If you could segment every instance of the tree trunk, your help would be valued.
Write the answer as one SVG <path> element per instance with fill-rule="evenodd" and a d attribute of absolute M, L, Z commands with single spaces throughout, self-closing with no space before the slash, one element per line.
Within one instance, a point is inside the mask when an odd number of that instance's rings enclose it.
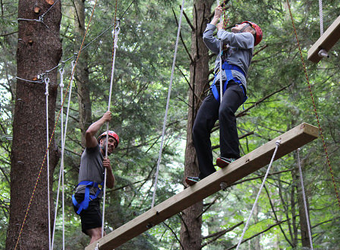
<path fill-rule="evenodd" d="M 189 101 L 190 105 L 188 113 L 187 134 L 187 142 L 185 154 L 185 176 L 198 176 L 198 165 L 192 139 L 192 129 L 197 111 L 202 101 L 204 93 L 208 89 L 209 67 L 209 57 L 208 50 L 203 42 L 202 35 L 207 23 L 213 1 L 196 0 L 194 4 L 192 39 L 192 45 L 191 49 L 192 53 L 192 60 L 190 67 L 190 82 L 191 88 L 189 91 Z M 201 201 L 183 211 L 182 218 L 183 218 L 180 237 L 181 237 L 182 249 L 191 250 L 201 249 L 201 231 L 202 219 L 201 214 L 203 210 L 203 201 Z"/>
<path fill-rule="evenodd" d="M 53 4 L 53 0 L 19 0 L 18 10 L 19 26 L 17 54 L 17 73 L 18 77 L 16 89 L 14 121 L 13 122 L 13 140 L 11 160 L 11 193 L 10 216 L 6 242 L 6 249 L 48 249 L 49 242 L 48 233 L 48 211 L 47 162 L 43 160 L 46 152 L 46 120 L 45 83 L 38 81 L 32 83 L 38 76 L 57 66 L 61 58 L 62 50 L 59 34 L 61 15 L 61 6 L 60 1 L 43 16 L 39 19 Z M 44 76 L 49 79 L 49 105 L 48 109 L 49 119 L 49 139 L 54 128 L 57 91 L 57 70 L 53 70 Z M 55 150 L 54 140 L 51 140 L 50 149 L 50 164 L 49 168 L 50 178 L 50 191 L 52 188 L 52 181 L 53 171 L 58 160 Z M 51 211 L 53 206 L 51 201 Z"/>
<path fill-rule="evenodd" d="M 88 87 L 90 85 L 89 81 L 88 60 L 88 54 L 87 50 L 82 51 L 82 52 L 76 67 L 76 80 L 78 93 L 79 117 L 79 127 L 81 131 L 81 143 L 84 148 L 85 144 L 85 133 L 87 129 L 92 123 L 91 114 L 91 108 L 90 93 Z M 83 0 L 74 0 L 75 12 L 75 30 L 77 39 L 74 40 L 78 42 L 82 41 L 85 33 L 85 8 Z M 76 48 L 76 51 L 79 51 L 79 48 Z"/>
<path fill-rule="evenodd" d="M 296 182 L 300 184 L 297 187 L 297 196 L 299 212 L 300 223 L 300 227 L 301 237 L 302 247 L 309 248 L 307 249 L 311 248 L 310 244 L 310 240 L 308 232 L 308 227 L 305 206 L 304 207 L 304 202 L 302 190 L 300 179 L 300 174 L 296 174 Z M 303 170 L 305 163 L 304 161 L 301 161 L 301 167 Z M 296 169 L 296 173 L 299 173 L 299 171 L 300 170 Z M 308 208 L 308 203 L 306 200 L 307 206 Z"/>

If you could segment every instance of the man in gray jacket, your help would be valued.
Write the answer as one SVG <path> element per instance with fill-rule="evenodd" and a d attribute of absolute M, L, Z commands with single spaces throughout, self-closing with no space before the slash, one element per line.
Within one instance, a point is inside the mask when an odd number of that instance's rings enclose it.
<path fill-rule="evenodd" d="M 210 92 L 203 102 L 197 114 L 193 128 L 193 140 L 197 155 L 200 173 L 198 177 L 187 177 L 186 181 L 188 185 L 192 185 L 216 171 L 214 167 L 210 137 L 211 131 L 216 121 L 219 120 L 220 130 L 220 156 L 216 162 L 219 167 L 225 167 L 230 163 L 240 157 L 238 134 L 237 132 L 235 112 L 247 98 L 246 91 L 246 78 L 253 54 L 253 49 L 262 39 L 262 31 L 259 26 L 252 22 L 247 21 L 236 25 L 228 32 L 222 28 L 223 22 L 219 20 L 222 14 L 222 6 L 216 7 L 214 16 L 211 22 L 207 26 L 203 35 L 203 39 L 207 47 L 214 53 L 218 55 L 215 62 L 215 74 L 214 81 L 210 88 Z M 220 96 L 220 80 L 221 76 L 223 88 L 222 99 Z M 213 33 L 217 27 L 217 38 L 213 36 Z M 222 71 L 220 71 L 220 67 L 222 63 Z"/>

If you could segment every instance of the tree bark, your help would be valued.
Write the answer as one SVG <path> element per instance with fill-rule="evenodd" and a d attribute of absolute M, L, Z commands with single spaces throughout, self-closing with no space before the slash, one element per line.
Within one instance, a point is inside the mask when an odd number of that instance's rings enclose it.
<path fill-rule="evenodd" d="M 190 66 L 190 83 L 191 87 L 189 91 L 189 101 L 190 105 L 188 113 L 187 134 L 187 143 L 185 153 L 185 176 L 199 176 L 198 165 L 192 139 L 192 129 L 197 111 L 204 97 L 203 96 L 209 85 L 208 83 L 209 75 L 209 55 L 208 50 L 205 45 L 202 38 L 203 32 L 206 26 L 211 10 L 211 6 L 214 1 L 210 1 L 196 0 L 194 4 L 192 39 L 191 51 L 193 60 Z M 201 214 L 203 210 L 203 200 L 183 211 L 180 237 L 182 244 L 182 249 L 189 250 L 194 250 L 201 249 L 201 231 L 202 219 Z"/>
<path fill-rule="evenodd" d="M 88 59 L 88 54 L 87 50 L 83 50 L 79 59 L 76 69 L 76 77 L 79 111 L 79 127 L 81 131 L 81 143 L 84 148 L 85 146 L 85 133 L 87 129 L 92 123 L 92 114 L 91 107 L 90 92 L 88 86 L 90 86 L 89 80 Z M 77 39 L 74 39 L 78 42 L 83 40 L 85 32 L 85 11 L 84 0 L 74 0 L 75 14 L 75 31 Z M 76 49 L 78 52 L 79 48 L 77 47 Z M 77 46 L 80 45 L 77 42 Z"/>
<path fill-rule="evenodd" d="M 11 193 L 10 216 L 6 242 L 6 249 L 48 249 L 48 211 L 47 162 L 43 160 L 46 153 L 46 109 L 45 82 L 37 80 L 37 76 L 42 74 L 57 66 L 61 58 L 62 50 L 59 34 L 61 15 L 61 6 L 60 1 L 43 16 L 53 3 L 45 0 L 19 0 L 18 11 L 19 25 L 17 53 L 17 73 L 18 77 L 16 89 L 14 121 L 13 122 L 13 142 L 11 156 Z M 44 76 L 49 79 L 48 111 L 49 117 L 49 139 L 54 128 L 57 91 L 57 70 L 53 70 Z M 53 171 L 58 159 L 55 150 L 54 140 L 50 140 L 50 147 L 49 184 L 49 190 L 52 190 L 52 181 Z"/>

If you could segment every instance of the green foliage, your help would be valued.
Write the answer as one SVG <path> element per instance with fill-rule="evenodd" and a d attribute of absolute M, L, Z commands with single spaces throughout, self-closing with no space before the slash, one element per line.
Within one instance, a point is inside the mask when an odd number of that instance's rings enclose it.
<path fill-rule="evenodd" d="M 340 102 L 339 75 L 339 42 L 332 48 L 330 59 L 324 59 L 317 65 L 306 60 L 308 49 L 320 37 L 319 27 L 318 6 L 316 1 L 294 1 L 290 3 L 297 33 L 309 79 L 308 84 L 301 61 L 294 30 L 286 4 L 280 1 L 252 1 L 231 1 L 227 14 L 231 24 L 245 20 L 251 20 L 260 25 L 264 33 L 263 40 L 255 50 L 255 54 L 248 78 L 248 100 L 245 104 L 245 109 L 256 103 L 245 115 L 238 118 L 239 136 L 250 134 L 241 140 L 242 154 L 246 154 L 302 122 L 318 125 L 315 115 L 317 111 L 333 173 L 332 177 L 324 149 L 324 144 L 321 139 L 303 147 L 299 152 L 303 165 L 304 183 L 310 211 L 314 249 L 333 249 L 339 245 L 339 209 L 332 179 L 338 180 L 339 166 L 339 134 L 340 121 L 337 106 Z M 176 40 L 179 9 L 177 1 L 124 1 L 119 1 L 117 17 L 121 20 L 114 74 L 111 110 L 114 116 L 109 126 L 119 134 L 121 142 L 115 153 L 110 157 L 117 181 L 116 188 L 107 191 L 106 210 L 106 231 L 110 232 L 148 210 L 151 206 L 154 180 L 160 148 L 163 122 Z M 296 238 L 293 231 L 301 232 L 298 197 L 301 193 L 297 176 L 297 154 L 293 153 L 274 163 L 271 173 L 262 192 L 244 239 L 249 238 L 273 226 L 270 230 L 241 245 L 241 249 L 254 249 L 258 244 L 264 249 L 271 249 L 275 246 L 284 249 L 302 249 L 300 235 Z M 184 152 L 186 136 L 187 98 L 190 60 L 185 50 L 184 45 L 190 50 L 190 28 L 183 18 L 181 33 L 183 40 L 179 44 L 157 186 L 156 205 L 183 189 Z M 0 20 L 0 47 L 3 52 L 0 56 L 0 204 L 0 248 L 4 249 L 9 210 L 10 189 L 10 160 L 13 110 L 12 103 L 15 98 L 15 82 L 16 72 L 15 53 L 17 37 L 16 2 L 2 3 L 3 10 Z M 107 109 L 111 77 L 113 40 L 112 33 L 115 1 L 98 1 L 85 41 L 88 63 L 93 120 L 98 119 Z M 211 205 L 203 215 L 202 235 L 209 241 L 209 235 L 228 229 L 247 220 L 266 169 L 261 169 L 228 189 L 204 200 L 205 205 Z M 75 214 L 71 205 L 71 195 L 76 184 L 80 155 L 83 149 L 80 145 L 79 112 L 76 84 L 73 89 L 65 152 L 65 213 L 66 245 L 71 249 L 83 249 L 90 241 L 81 231 L 80 220 Z M 175 216 L 116 249 L 179 249 L 180 217 Z M 63 1 L 63 18 L 61 26 L 61 37 L 63 41 L 64 85 L 69 84 L 73 54 L 78 52 L 82 38 L 75 37 L 73 1 Z M 208 245 L 205 249 L 227 249 L 237 243 L 244 228 L 243 224 L 226 233 Z M 325 29 L 335 20 L 340 10 L 338 1 L 328 1 L 327 6 L 323 6 Z M 62 245 L 62 228 L 61 205 L 59 201 L 55 245 L 59 249 Z M 93 1 L 86 1 L 86 24 L 88 24 L 93 7 Z M 59 173 L 59 168 L 54 173 L 54 200 L 57 192 Z M 192 13 L 192 2 L 186 3 L 185 10 L 189 20 Z M 212 134 L 212 145 L 219 146 L 218 131 Z M 61 146 L 59 124 L 56 131 L 56 143 Z M 215 157 L 219 156 L 218 147 L 214 152 Z M 311 100 L 310 88 L 314 92 Z M 274 95 L 264 98 L 277 91 Z"/>

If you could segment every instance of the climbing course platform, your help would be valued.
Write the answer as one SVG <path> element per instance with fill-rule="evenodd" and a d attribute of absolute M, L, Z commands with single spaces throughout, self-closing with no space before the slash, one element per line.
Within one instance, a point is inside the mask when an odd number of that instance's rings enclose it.
<path fill-rule="evenodd" d="M 321 36 L 311 48 L 308 52 L 308 60 L 313 61 L 311 62 L 317 63 L 323 58 L 322 53 L 328 53 L 335 44 L 340 38 L 340 15 L 332 24 Z"/>
<path fill-rule="evenodd" d="M 298 126 L 281 135 L 230 164 L 227 168 L 221 169 L 192 186 L 185 189 L 181 192 L 166 200 L 108 234 L 96 242 L 86 247 L 85 250 L 94 250 L 98 246 L 99 250 L 111 250 L 119 246 L 146 231 L 152 227 L 164 221 L 168 218 L 178 213 L 199 201 L 221 190 L 221 182 L 228 186 L 244 177 L 269 164 L 278 141 L 280 145 L 277 151 L 275 160 L 280 158 L 317 138 L 319 133 L 318 128 L 307 123 L 303 123 Z"/>

